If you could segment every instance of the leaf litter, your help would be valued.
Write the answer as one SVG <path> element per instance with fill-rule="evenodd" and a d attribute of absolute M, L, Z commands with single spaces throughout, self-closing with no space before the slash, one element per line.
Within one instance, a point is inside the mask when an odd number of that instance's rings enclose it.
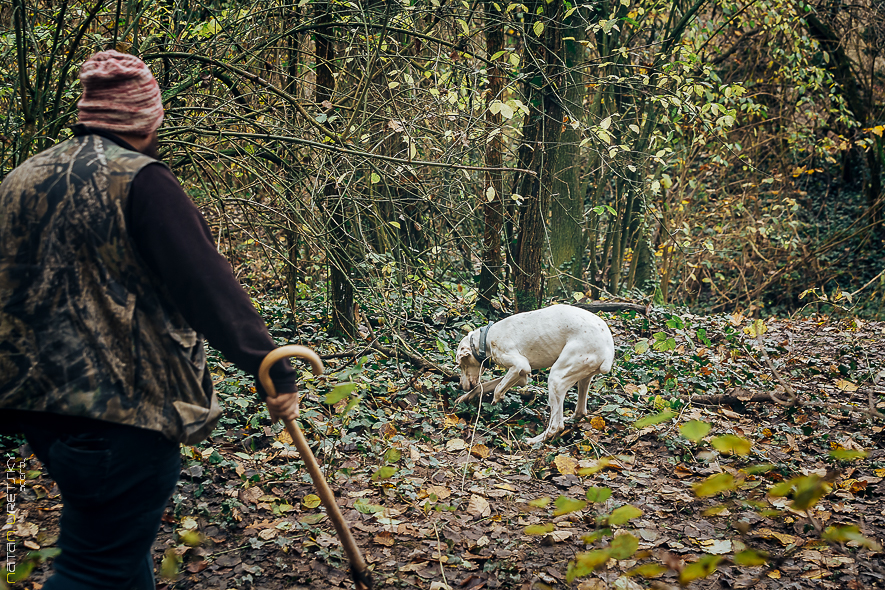
<path fill-rule="evenodd" d="M 603 314 L 614 332 L 618 356 L 614 372 L 593 381 L 588 418 L 551 443 L 530 447 L 523 442 L 546 425 L 545 374 L 541 371 L 527 387 L 508 393 L 500 405 L 454 405 L 456 384 L 377 353 L 328 360 L 326 376 L 304 379 L 301 423 L 379 588 L 578 588 L 582 590 L 688 586 L 694 588 L 871 588 L 885 585 L 882 548 L 885 537 L 885 453 L 882 434 L 885 409 L 885 324 L 824 317 L 759 322 L 734 315 L 700 317 L 685 313 L 655 313 L 649 320 L 629 314 Z M 183 447 L 183 473 L 153 549 L 164 589 L 283 589 L 352 587 L 343 551 L 297 454 L 279 425 L 272 425 L 255 398 L 250 379 L 215 354 L 211 368 L 227 413 L 211 438 L 197 447 Z M 30 575 L 11 588 L 39 588 L 47 576 L 57 538 L 61 501 L 58 490 L 31 455 L 22 467 L 28 472 L 16 522 L 4 528 L 27 548 Z M 410 333 L 412 346 L 433 363 L 453 369 L 451 350 L 472 318 L 452 312 L 442 325 L 427 325 Z M 322 339 L 317 315 L 293 331 L 315 335 L 298 341 L 328 355 L 343 352 Z M 756 394 L 782 393 L 782 380 L 798 393 L 799 405 L 749 402 Z M 695 403 L 728 395 L 729 404 Z M 775 372 L 758 349 L 762 344 Z"/>

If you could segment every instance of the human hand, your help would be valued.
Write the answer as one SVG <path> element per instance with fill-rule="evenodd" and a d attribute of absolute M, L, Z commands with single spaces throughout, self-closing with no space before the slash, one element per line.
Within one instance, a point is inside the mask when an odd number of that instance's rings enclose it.
<path fill-rule="evenodd" d="M 266 402 L 271 419 L 274 424 L 277 420 L 290 421 L 297 419 L 300 414 L 300 397 L 297 392 L 290 392 L 288 393 L 281 393 L 274 397 L 267 396 Z"/>

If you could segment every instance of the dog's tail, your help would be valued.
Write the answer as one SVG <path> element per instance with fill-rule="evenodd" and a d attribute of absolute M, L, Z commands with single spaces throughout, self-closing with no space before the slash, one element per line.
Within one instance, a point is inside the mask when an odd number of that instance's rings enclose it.
<path fill-rule="evenodd" d="M 639 312 L 648 317 L 652 307 L 651 303 L 646 306 L 624 302 L 601 302 L 597 301 L 589 303 L 571 303 L 572 306 L 592 312 L 606 311 L 604 312 L 617 311 L 633 310 Z"/>

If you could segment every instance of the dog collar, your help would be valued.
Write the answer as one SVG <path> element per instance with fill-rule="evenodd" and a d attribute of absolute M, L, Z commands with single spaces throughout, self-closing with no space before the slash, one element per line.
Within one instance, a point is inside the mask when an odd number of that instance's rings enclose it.
<path fill-rule="evenodd" d="M 479 348 L 477 351 L 472 335 L 470 339 L 470 347 L 472 355 L 479 363 L 483 363 L 488 359 L 487 348 L 487 340 L 489 328 L 495 323 L 490 321 L 487 325 L 479 329 Z"/>

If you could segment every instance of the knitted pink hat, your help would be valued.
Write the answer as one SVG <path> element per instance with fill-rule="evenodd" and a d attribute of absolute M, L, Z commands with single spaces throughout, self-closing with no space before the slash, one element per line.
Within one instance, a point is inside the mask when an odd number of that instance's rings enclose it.
<path fill-rule="evenodd" d="M 164 114 L 159 87 L 157 82 L 144 62 L 134 56 L 111 50 L 94 54 L 82 65 L 79 76 L 83 89 L 82 97 L 78 104 L 80 123 L 93 127 L 120 133 L 138 135 L 148 135 L 158 128 L 163 120 Z"/>

